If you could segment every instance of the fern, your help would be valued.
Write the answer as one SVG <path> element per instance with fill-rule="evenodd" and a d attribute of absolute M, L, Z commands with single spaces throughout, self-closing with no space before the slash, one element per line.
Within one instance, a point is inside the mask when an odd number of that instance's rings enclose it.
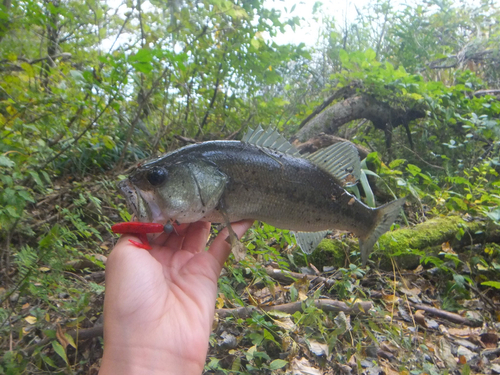
<path fill-rule="evenodd" d="M 29 273 L 37 268 L 38 257 L 38 253 L 32 248 L 28 246 L 24 246 L 15 256 L 15 262 L 18 268 L 20 278 L 23 279 L 28 276 Z"/>

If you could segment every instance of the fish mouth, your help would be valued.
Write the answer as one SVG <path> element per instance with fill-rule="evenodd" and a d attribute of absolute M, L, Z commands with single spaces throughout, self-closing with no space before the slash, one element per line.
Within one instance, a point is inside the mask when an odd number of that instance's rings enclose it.
<path fill-rule="evenodd" d="M 118 183 L 118 187 L 123 193 L 126 199 L 127 205 L 129 210 L 133 215 L 138 216 L 138 194 L 135 188 L 128 178 Z"/>
<path fill-rule="evenodd" d="M 165 224 L 168 220 L 164 215 L 161 208 L 156 202 L 154 194 L 155 193 L 144 191 L 138 188 L 128 179 L 118 182 L 118 187 L 123 193 L 126 199 L 128 208 L 138 221 L 143 222 L 152 222 Z"/>

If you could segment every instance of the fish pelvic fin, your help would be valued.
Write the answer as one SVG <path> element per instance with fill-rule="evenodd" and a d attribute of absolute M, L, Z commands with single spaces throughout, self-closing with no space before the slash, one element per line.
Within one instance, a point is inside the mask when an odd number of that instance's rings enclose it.
<path fill-rule="evenodd" d="M 359 237 L 359 246 L 361 255 L 362 265 L 365 266 L 374 245 L 381 235 L 389 230 L 391 226 L 399 215 L 406 198 L 402 198 L 386 204 L 376 209 L 375 223 L 371 231 L 363 238 Z"/>

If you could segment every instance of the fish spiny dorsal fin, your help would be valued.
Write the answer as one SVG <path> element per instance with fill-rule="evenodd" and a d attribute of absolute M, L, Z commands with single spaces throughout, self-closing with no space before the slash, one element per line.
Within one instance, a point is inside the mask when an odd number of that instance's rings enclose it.
<path fill-rule="evenodd" d="M 250 128 L 244 136 L 243 135 L 242 141 L 258 146 L 275 150 L 288 154 L 293 156 L 300 157 L 299 151 L 290 143 L 276 130 L 269 128 L 265 131 L 260 126 L 254 130 Z"/>
<path fill-rule="evenodd" d="M 242 138 L 242 141 L 245 142 L 251 143 L 252 138 L 253 139 L 256 139 L 260 134 L 264 132 L 264 131 L 260 125 L 259 126 L 259 127 L 254 130 L 250 128 L 248 130 Z"/>
<path fill-rule="evenodd" d="M 359 155 L 357 150 L 351 142 L 340 142 L 319 150 L 312 154 L 306 156 L 306 158 L 334 176 L 342 182 L 343 186 L 347 187 L 355 185 L 359 179 L 361 169 Z"/>

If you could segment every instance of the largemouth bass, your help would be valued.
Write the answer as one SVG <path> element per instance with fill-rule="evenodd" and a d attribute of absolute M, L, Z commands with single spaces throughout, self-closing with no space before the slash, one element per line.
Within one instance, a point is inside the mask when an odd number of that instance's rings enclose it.
<path fill-rule="evenodd" d="M 276 131 L 270 130 L 264 131 L 260 128 L 248 132 L 241 141 L 210 141 L 186 146 L 140 166 L 128 178 L 119 184 L 127 200 L 129 206 L 140 222 L 167 223 L 171 222 L 188 223 L 200 220 L 226 224 L 245 219 L 260 220 L 281 229 L 287 229 L 295 232 L 297 242 L 304 252 L 311 253 L 330 229 L 349 230 L 358 237 L 363 265 L 367 261 L 370 251 L 380 235 L 388 230 L 400 212 L 405 198 L 397 200 L 375 209 L 367 206 L 343 188 L 356 184 L 360 173 L 360 163 L 357 151 L 353 145 L 347 142 L 335 144 L 304 157 Z"/>

